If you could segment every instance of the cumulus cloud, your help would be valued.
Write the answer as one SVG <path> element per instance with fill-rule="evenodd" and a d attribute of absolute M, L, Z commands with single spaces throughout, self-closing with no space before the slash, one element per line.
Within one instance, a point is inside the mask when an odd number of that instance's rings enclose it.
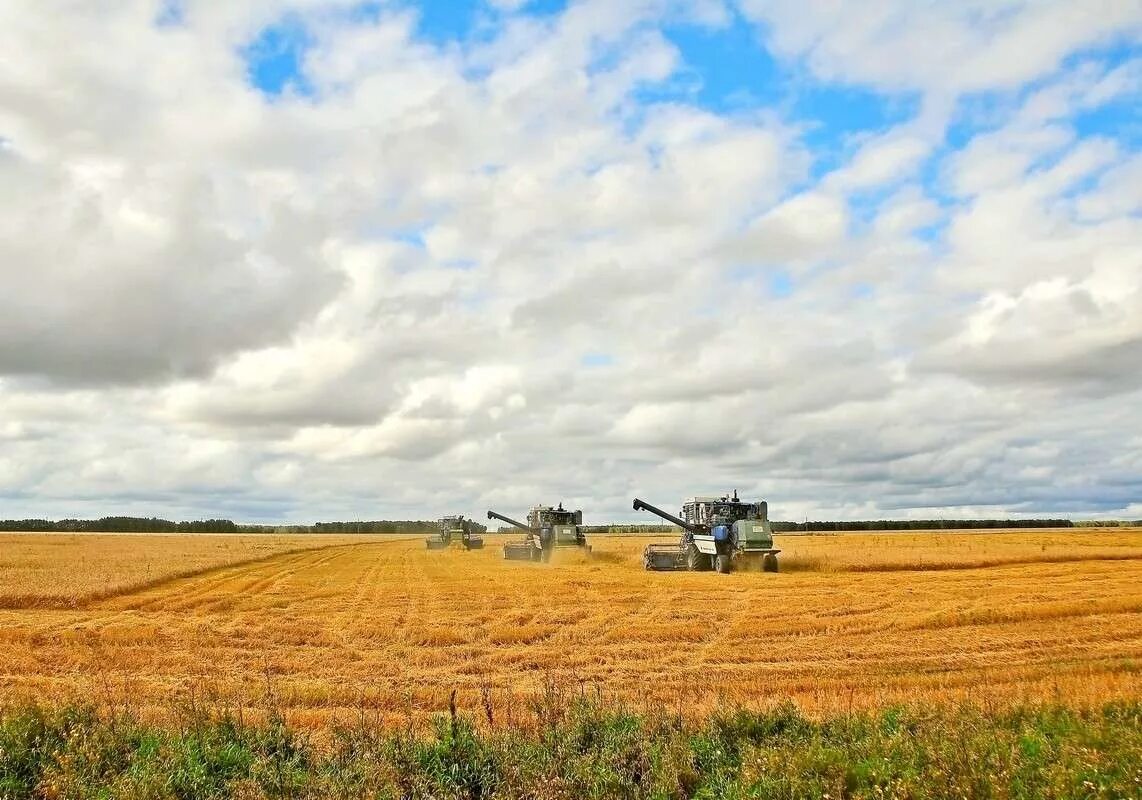
<path fill-rule="evenodd" d="M 877 187 L 914 173 L 917 165 L 932 149 L 931 143 L 919 137 L 895 135 L 883 137 L 863 145 L 846 166 L 829 175 L 829 184 L 848 191 Z"/>
<path fill-rule="evenodd" d="M 915 3 L 908 0 L 886 0 L 856 5 L 785 0 L 739 0 L 744 13 L 765 26 L 768 40 L 778 53 L 805 59 L 814 72 L 831 81 L 869 83 L 888 88 L 951 93 L 1014 88 L 1054 70 L 1074 51 L 1109 41 L 1130 40 L 1142 27 L 1142 10 L 1137 3 L 1112 1 L 1076 3 L 1069 0 L 974 0 L 952 3 Z"/>
<path fill-rule="evenodd" d="M 111 5 L 0 6 L 0 499 L 7 516 L 136 513 L 268 519 L 417 516 L 564 500 L 597 521 L 627 517 L 633 492 L 669 504 L 689 493 L 737 489 L 769 498 L 776 517 L 1034 513 L 1111 514 L 1137 505 L 1142 296 L 1137 143 L 1111 113 L 1096 127 L 1079 117 L 1127 108 L 1139 89 L 1138 61 L 1097 51 L 1137 31 L 1136 7 L 1115 2 L 1082 14 L 1074 2 L 932 5 L 887 2 L 851 12 L 777 3 L 579 0 L 562 11 L 531 15 L 529 3 L 496 0 L 478 10 L 471 37 L 436 41 L 412 5 L 290 0 L 238 4 L 137 0 Z M 718 105 L 672 89 L 675 78 L 712 69 L 677 31 L 726 32 L 744 15 L 759 26 L 757 64 L 776 58 L 792 91 L 843 84 L 925 96 L 916 118 L 839 133 L 827 162 L 791 101 Z M 274 86 L 260 85 L 258 59 L 272 55 L 287 62 Z"/>

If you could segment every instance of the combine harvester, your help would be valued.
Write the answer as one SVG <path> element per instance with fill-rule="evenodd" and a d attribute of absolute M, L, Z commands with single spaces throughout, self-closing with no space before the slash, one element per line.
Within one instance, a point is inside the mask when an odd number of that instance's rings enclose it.
<path fill-rule="evenodd" d="M 778 572 L 777 554 L 781 551 L 773 548 L 772 531 L 768 518 L 766 502 L 746 503 L 739 501 L 736 490 L 732 497 L 696 497 L 683 504 L 681 519 L 636 498 L 633 502 L 634 511 L 647 510 L 683 529 L 678 545 L 650 544 L 645 548 L 643 560 L 645 569 L 659 571 L 686 570 L 697 571 L 713 569 L 720 573 L 729 573 L 733 568 L 760 569 L 769 572 Z"/>
<path fill-rule="evenodd" d="M 529 511 L 526 525 L 515 520 L 490 510 L 486 513 L 489 519 L 497 519 L 524 530 L 527 534 L 523 540 L 504 543 L 504 556 L 509 560 L 549 561 L 554 549 L 577 547 L 586 552 L 591 552 L 582 529 L 582 510 L 571 511 L 563 509 L 561 502 L 557 509 L 547 506 L 536 506 Z"/>
<path fill-rule="evenodd" d="M 472 533 L 470 522 L 465 520 L 463 516 L 445 516 L 438 521 L 438 530 L 435 536 L 426 538 L 426 549 L 431 550 L 441 550 L 451 547 L 465 550 L 482 549 L 484 545 L 483 539 L 478 535 Z"/>

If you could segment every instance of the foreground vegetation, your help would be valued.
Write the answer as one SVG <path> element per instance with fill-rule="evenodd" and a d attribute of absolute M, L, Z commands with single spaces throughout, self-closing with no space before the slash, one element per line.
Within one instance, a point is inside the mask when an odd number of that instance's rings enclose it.
<path fill-rule="evenodd" d="M 1120 703 L 1085 713 L 1055 706 L 993 713 L 969 706 L 933 711 L 898 708 L 813 721 L 788 704 L 767 712 L 721 712 L 698 725 L 667 716 L 638 716 L 581 700 L 563 707 L 534 705 L 534 725 L 505 729 L 483 719 L 478 726 L 460 714 L 441 715 L 429 731 L 395 731 L 362 723 L 333 730 L 320 743 L 274 719 L 253 725 L 232 717 L 184 714 L 177 725 L 155 728 L 126 715 L 102 716 L 84 707 L 52 710 L 32 706 L 0 718 L 0 798 L 306 798 L 738 798 L 1126 798 L 1142 796 L 1142 702 Z"/>

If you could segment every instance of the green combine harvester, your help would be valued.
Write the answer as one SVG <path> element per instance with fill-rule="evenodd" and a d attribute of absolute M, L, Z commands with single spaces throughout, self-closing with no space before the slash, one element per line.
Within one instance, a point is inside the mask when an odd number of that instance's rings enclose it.
<path fill-rule="evenodd" d="M 644 566 L 647 570 L 660 571 L 684 570 L 697 571 L 713 569 L 720 573 L 728 573 L 733 569 L 750 569 L 778 572 L 777 554 L 781 551 L 773 548 L 772 528 L 769 521 L 766 501 L 747 503 L 740 501 L 735 490 L 732 497 L 694 497 L 683 505 L 681 517 L 676 517 L 636 498 L 633 502 L 634 511 L 646 510 L 683 529 L 678 545 L 652 544 L 644 549 Z"/>
<path fill-rule="evenodd" d="M 483 538 L 472 532 L 473 523 L 465 520 L 463 516 L 445 516 L 438 521 L 438 530 L 436 535 L 426 538 L 426 549 L 431 550 L 440 550 L 450 548 L 466 550 L 482 549 L 484 545 Z"/>
<path fill-rule="evenodd" d="M 535 506 L 528 512 L 527 525 L 490 510 L 486 513 L 489 519 L 496 519 L 526 531 L 524 540 L 504 543 L 504 555 L 507 560 L 549 561 L 554 549 L 576 547 L 591 552 L 583 531 L 581 510 L 571 511 L 563 509 L 561 504 L 556 508 L 549 506 Z"/>

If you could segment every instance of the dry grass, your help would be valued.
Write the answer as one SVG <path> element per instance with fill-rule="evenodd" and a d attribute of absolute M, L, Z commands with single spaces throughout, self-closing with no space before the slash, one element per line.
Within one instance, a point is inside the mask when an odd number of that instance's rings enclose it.
<path fill-rule="evenodd" d="M 482 552 L 426 552 L 421 541 L 382 541 L 286 554 L 89 601 L 82 608 L 0 610 L 0 688 L 9 698 L 85 696 L 154 709 L 191 690 L 229 703 L 256 704 L 269 690 L 294 723 L 316 726 L 363 709 L 395 722 L 416 713 L 444 708 L 451 690 L 458 687 L 461 706 L 479 707 L 482 693 L 507 706 L 534 696 L 550 681 L 591 688 L 634 702 L 698 713 L 721 701 L 763 706 L 788 695 L 811 711 L 835 711 L 899 701 L 938 702 L 971 698 L 1000 704 L 1047 699 L 1083 704 L 1140 695 L 1142 652 L 1142 531 L 858 535 L 777 537 L 788 573 L 645 573 L 637 557 L 647 538 L 593 537 L 594 556 L 567 555 L 548 565 L 503 561 L 496 536 Z M 55 574 L 83 575 L 89 564 L 66 561 L 64 547 Z M 18 546 L 43 547 L 42 537 L 20 537 Z"/>

